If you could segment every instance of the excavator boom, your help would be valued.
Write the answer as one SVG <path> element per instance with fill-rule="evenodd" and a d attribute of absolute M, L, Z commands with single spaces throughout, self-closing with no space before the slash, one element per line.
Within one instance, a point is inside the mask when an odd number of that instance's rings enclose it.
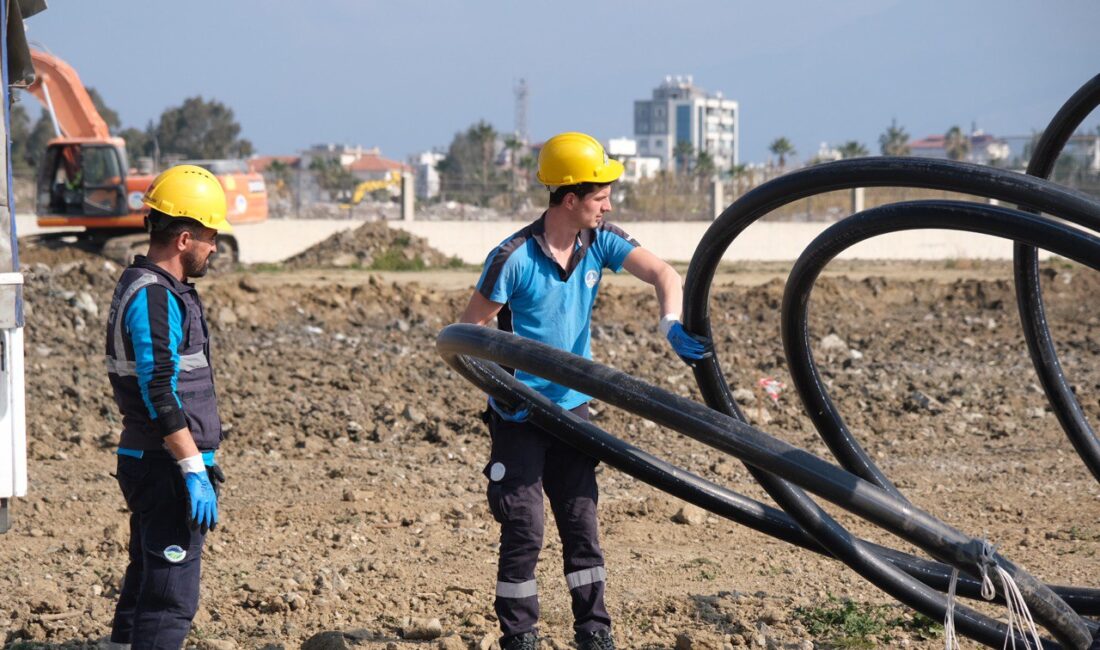
<path fill-rule="evenodd" d="M 110 137 L 109 128 L 95 107 L 94 103 L 75 70 L 65 62 L 57 57 L 31 48 L 31 55 L 37 78 L 28 88 L 47 108 L 59 132 L 59 137 L 105 139 Z"/>

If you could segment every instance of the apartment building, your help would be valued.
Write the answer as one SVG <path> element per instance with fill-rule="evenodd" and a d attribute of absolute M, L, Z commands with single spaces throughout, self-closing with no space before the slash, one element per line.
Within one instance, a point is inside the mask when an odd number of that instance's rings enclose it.
<path fill-rule="evenodd" d="M 663 169 L 675 170 L 678 164 L 677 156 L 685 148 L 676 146 L 685 142 L 695 155 L 705 151 L 711 156 L 717 169 L 726 170 L 739 163 L 739 102 L 724 98 L 720 92 L 711 94 L 694 84 L 692 76 L 669 76 L 653 90 L 651 99 L 634 101 L 634 139 L 638 142 L 638 156 L 659 158 Z"/>

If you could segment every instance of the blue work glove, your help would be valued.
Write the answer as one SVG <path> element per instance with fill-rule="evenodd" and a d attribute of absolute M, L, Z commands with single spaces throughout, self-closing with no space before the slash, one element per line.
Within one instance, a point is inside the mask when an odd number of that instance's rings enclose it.
<path fill-rule="evenodd" d="M 690 365 L 697 361 L 713 356 L 713 345 L 707 338 L 693 334 L 684 329 L 681 323 L 677 319 L 668 323 L 666 336 L 677 355 L 683 360 Z"/>
<path fill-rule="evenodd" d="M 205 468 L 199 472 L 185 472 L 183 475 L 189 498 L 189 523 L 192 529 L 198 529 L 204 534 L 209 530 L 213 530 L 216 526 L 218 520 L 217 505 L 217 495 Z"/>
<path fill-rule="evenodd" d="M 527 420 L 530 414 L 529 408 L 524 406 L 514 412 L 508 410 L 499 404 L 490 396 L 488 402 L 490 407 L 502 420 L 510 422 L 523 422 Z"/>

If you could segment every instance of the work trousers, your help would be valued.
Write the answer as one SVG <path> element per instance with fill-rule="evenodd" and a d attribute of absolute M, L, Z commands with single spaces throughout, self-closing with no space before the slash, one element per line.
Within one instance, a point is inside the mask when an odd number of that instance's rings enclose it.
<path fill-rule="evenodd" d="M 169 458 L 136 458 L 118 456 L 117 479 L 130 512 L 129 564 L 126 570 L 112 626 L 111 642 L 131 644 L 132 650 L 177 650 L 182 647 L 198 607 L 201 557 L 204 535 L 188 526 L 188 501 L 186 487 L 177 464 Z"/>
<path fill-rule="evenodd" d="M 495 607 L 504 640 L 536 629 L 539 607 L 535 571 L 544 536 L 543 490 L 549 499 L 563 547 L 564 572 L 571 596 L 575 633 L 586 634 L 610 627 L 610 619 L 604 604 L 605 572 L 603 555 L 598 542 L 597 510 L 598 490 L 594 471 L 597 462 L 528 422 L 517 423 L 505 421 L 490 409 L 488 418 L 492 442 L 491 457 L 484 474 L 489 478 L 487 494 L 490 509 L 501 528 Z M 587 404 L 572 410 L 580 417 L 588 419 Z"/>

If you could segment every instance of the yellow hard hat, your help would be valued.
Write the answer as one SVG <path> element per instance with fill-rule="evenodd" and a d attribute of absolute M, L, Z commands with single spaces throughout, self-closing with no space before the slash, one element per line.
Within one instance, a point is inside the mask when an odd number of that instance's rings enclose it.
<path fill-rule="evenodd" d="M 602 183 L 610 183 L 618 179 L 624 171 L 623 165 L 617 160 L 609 159 L 602 145 L 595 139 L 589 135 L 577 132 L 567 132 L 554 136 L 545 142 L 539 153 L 537 177 L 542 184 L 553 188 L 587 182 Z"/>
<path fill-rule="evenodd" d="M 207 227 L 222 232 L 231 232 L 232 228 L 226 218 L 226 200 L 224 190 L 215 175 L 200 166 L 183 164 L 169 168 L 156 177 L 143 196 L 142 203 L 147 206 L 171 217 L 182 217 L 192 219 Z"/>

